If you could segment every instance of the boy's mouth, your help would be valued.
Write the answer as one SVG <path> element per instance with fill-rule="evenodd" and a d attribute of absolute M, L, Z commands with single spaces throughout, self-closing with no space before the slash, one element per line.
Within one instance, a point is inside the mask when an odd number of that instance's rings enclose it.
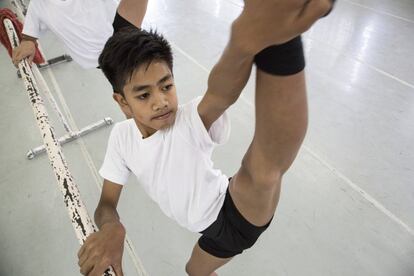
<path fill-rule="evenodd" d="M 154 117 L 153 116 L 153 120 L 163 120 L 167 119 L 171 116 L 172 112 L 171 110 L 168 111 Z"/>

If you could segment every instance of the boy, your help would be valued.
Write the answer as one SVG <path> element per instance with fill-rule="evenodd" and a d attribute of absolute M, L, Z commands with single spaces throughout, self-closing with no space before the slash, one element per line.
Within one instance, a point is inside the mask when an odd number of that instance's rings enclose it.
<path fill-rule="evenodd" d="M 16 66 L 22 59 L 27 57 L 31 63 L 35 53 L 37 41 L 43 30 L 48 29 L 54 33 L 65 45 L 72 58 L 80 65 L 85 68 L 96 68 L 98 65 L 98 57 L 102 50 L 104 45 L 110 36 L 124 27 L 131 26 L 140 27 L 146 11 L 147 5 L 147 0 L 120 0 L 119 6 L 115 0 L 99 0 L 95 1 L 87 0 L 33 0 L 29 4 L 22 33 L 22 40 L 19 46 L 13 52 L 12 57 L 12 61 Z"/>
<path fill-rule="evenodd" d="M 78 253 L 80 270 L 83 275 L 100 275 L 111 264 L 118 276 L 123 274 L 121 266 L 125 230 L 119 219 L 116 208 L 122 188 L 131 172 L 135 174 L 149 196 L 158 203 L 163 212 L 191 231 L 202 233 L 184 270 L 191 276 L 217 275 L 214 271 L 254 244 L 260 235 L 270 224 L 278 203 L 282 177 L 293 161 L 303 140 L 307 124 L 307 110 L 303 52 L 300 35 L 331 8 L 331 2 L 322 0 L 246 0 L 243 12 L 232 24 L 230 40 L 223 54 L 209 76 L 207 93 L 200 99 L 196 99 L 185 105 L 178 106 L 172 71 L 172 55 L 168 42 L 156 33 L 129 29 L 114 35 L 107 43 L 99 59 L 100 66 L 113 87 L 113 97 L 123 111 L 132 114 L 132 118 L 115 125 L 110 136 L 106 156 L 100 171 L 104 181 L 101 197 L 95 213 L 95 220 L 100 230 L 89 237 Z M 238 171 L 230 180 L 218 170 L 214 169 L 210 157 L 215 145 L 226 142 L 229 132 L 229 123 L 225 112 L 238 98 L 249 77 L 253 62 L 257 65 L 256 88 L 256 125 L 254 137 Z"/>

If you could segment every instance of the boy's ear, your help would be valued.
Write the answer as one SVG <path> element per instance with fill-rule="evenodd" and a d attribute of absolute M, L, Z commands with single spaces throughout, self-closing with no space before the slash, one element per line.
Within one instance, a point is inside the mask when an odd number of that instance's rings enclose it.
<path fill-rule="evenodd" d="M 112 96 L 115 101 L 120 105 L 126 105 L 128 104 L 125 99 L 123 95 L 120 93 L 114 92 Z"/>
<path fill-rule="evenodd" d="M 112 97 L 117 103 L 123 112 L 126 116 L 128 118 L 132 118 L 132 112 L 129 105 L 124 96 L 120 93 L 113 93 Z"/>

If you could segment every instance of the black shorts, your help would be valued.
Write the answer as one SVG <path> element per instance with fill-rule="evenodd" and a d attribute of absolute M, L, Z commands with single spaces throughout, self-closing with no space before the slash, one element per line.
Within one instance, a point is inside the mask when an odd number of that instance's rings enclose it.
<path fill-rule="evenodd" d="M 254 244 L 262 233 L 268 228 L 272 220 L 269 221 L 266 225 L 259 227 L 252 224 L 243 217 L 234 204 L 234 203 L 227 188 L 224 202 L 222 207 L 215 222 L 213 222 L 210 226 L 200 233 L 202 234 L 198 241 L 198 245 L 205 251 L 214 256 L 220 258 L 229 258 L 239 254 L 254 245 Z"/>
<path fill-rule="evenodd" d="M 135 27 L 135 26 L 120 15 L 119 14 L 117 10 L 113 23 L 112 23 L 114 31 L 114 34 L 121 30 L 122 28 L 127 27 L 131 27 L 129 26 Z"/>

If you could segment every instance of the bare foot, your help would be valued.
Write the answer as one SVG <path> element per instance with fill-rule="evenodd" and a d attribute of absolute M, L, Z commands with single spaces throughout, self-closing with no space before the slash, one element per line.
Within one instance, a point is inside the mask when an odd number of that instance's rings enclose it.
<path fill-rule="evenodd" d="M 211 275 L 210 273 L 210 276 L 217 276 L 219 275 L 215 272 L 214 271 Z"/>
<path fill-rule="evenodd" d="M 236 44 L 240 47 L 243 52 L 254 55 L 270 45 L 282 44 L 299 35 L 308 29 L 321 17 L 328 12 L 332 5 L 330 1 L 324 0 L 307 1 L 279 0 L 244 0 L 245 4 L 242 12 L 238 18 L 233 22 L 231 35 Z M 277 28 L 269 28 L 269 26 L 277 26 Z"/>

